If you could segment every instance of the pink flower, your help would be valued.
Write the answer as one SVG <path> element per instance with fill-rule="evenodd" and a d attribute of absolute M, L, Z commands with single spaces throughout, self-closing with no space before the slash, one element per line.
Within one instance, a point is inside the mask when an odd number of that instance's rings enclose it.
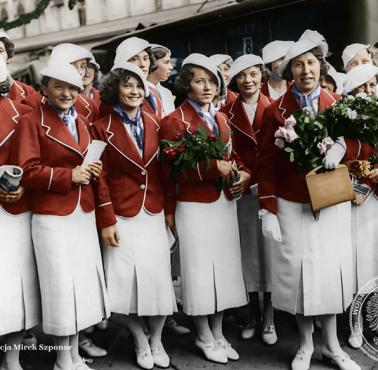
<path fill-rule="evenodd" d="M 298 136 L 293 128 L 291 126 L 287 128 L 283 127 L 279 127 L 274 136 L 277 138 L 281 138 L 285 140 L 286 142 L 290 143 L 295 141 L 298 137 Z"/>
<path fill-rule="evenodd" d="M 274 143 L 278 148 L 283 149 L 285 144 L 284 140 L 280 138 L 276 138 L 275 143 Z"/>
<path fill-rule="evenodd" d="M 294 116 L 292 115 L 290 115 L 289 118 L 286 119 L 284 123 L 284 127 L 288 129 L 291 128 L 293 128 L 296 124 L 296 120 Z"/>
<path fill-rule="evenodd" d="M 322 140 L 322 142 L 317 143 L 317 147 L 321 155 L 325 154 L 329 149 L 333 146 L 334 142 L 330 137 L 327 137 Z"/>

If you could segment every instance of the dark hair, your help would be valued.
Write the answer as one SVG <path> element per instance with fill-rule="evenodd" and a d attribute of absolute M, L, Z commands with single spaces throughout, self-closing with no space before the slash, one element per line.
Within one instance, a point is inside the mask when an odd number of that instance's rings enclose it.
<path fill-rule="evenodd" d="M 14 55 L 14 48 L 15 46 L 13 42 L 7 38 L 5 37 L 1 37 L 0 40 L 1 41 L 3 42 L 6 52 L 8 56 L 8 59 L 12 58 Z"/>
<path fill-rule="evenodd" d="M 264 65 L 260 64 L 259 65 L 255 65 L 255 67 L 259 67 L 260 70 L 262 74 L 262 77 L 261 82 L 264 83 L 269 77 L 269 73 L 265 67 Z M 240 91 L 237 85 L 236 80 L 237 74 L 230 82 L 229 86 L 228 87 L 233 91 L 239 93 Z"/>
<path fill-rule="evenodd" d="M 182 95 L 187 95 L 190 90 L 190 83 L 194 75 L 193 71 L 192 71 L 196 66 L 197 65 L 189 64 L 185 64 L 180 70 L 174 82 L 174 89 L 177 94 Z"/>
<path fill-rule="evenodd" d="M 170 50 L 168 48 L 161 46 L 157 47 L 151 48 L 151 53 L 153 57 L 155 62 L 153 66 L 152 64 L 150 67 L 150 73 L 151 73 L 155 72 L 158 68 L 158 64 L 157 61 L 163 58 L 167 55 L 170 54 Z"/>
<path fill-rule="evenodd" d="M 139 76 L 134 73 L 127 70 L 120 68 L 110 71 L 102 80 L 100 91 L 100 96 L 102 101 L 106 104 L 111 105 L 115 105 L 119 104 L 119 83 L 122 81 L 127 82 L 131 76 L 135 78 L 143 84 Z"/>
<path fill-rule="evenodd" d="M 41 83 L 41 87 L 47 87 L 48 83 L 52 78 L 48 76 L 42 76 Z M 78 91 L 80 94 L 81 90 L 79 87 L 69 84 L 74 87 L 78 90 Z M 46 94 L 43 94 L 43 90 L 41 89 L 42 96 Z"/>
<path fill-rule="evenodd" d="M 329 67 L 324 59 L 322 50 L 320 47 L 316 47 L 304 53 L 310 52 L 311 53 L 319 60 L 320 64 L 320 75 L 323 76 L 327 74 Z M 290 60 L 283 72 L 281 77 L 287 81 L 291 81 L 293 80 L 293 76 L 291 70 L 292 60 Z"/>

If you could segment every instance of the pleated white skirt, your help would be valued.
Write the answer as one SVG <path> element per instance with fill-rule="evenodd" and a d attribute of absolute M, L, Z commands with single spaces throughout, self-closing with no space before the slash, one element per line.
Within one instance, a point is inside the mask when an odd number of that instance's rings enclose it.
<path fill-rule="evenodd" d="M 206 315 L 247 304 L 247 294 L 242 269 L 240 243 L 237 216 L 236 201 L 228 201 L 222 193 L 217 201 L 210 203 L 188 202 L 178 202 L 176 210 L 176 223 L 180 244 L 180 260 L 183 294 L 183 308 L 185 313 L 189 315 Z"/>
<path fill-rule="evenodd" d="M 117 216 L 116 226 L 120 236 L 120 243 L 118 247 L 103 246 L 103 255 L 105 272 L 111 311 L 116 313 L 127 314 L 133 313 L 142 316 L 170 315 L 177 310 L 171 275 L 170 254 L 170 249 L 163 211 L 153 215 L 141 210 L 138 215 L 128 218 Z"/>
<path fill-rule="evenodd" d="M 39 324 L 41 319 L 40 296 L 37 271 L 31 236 L 31 213 L 27 212 L 17 215 L 8 214 L 0 205 L 0 279 L 1 283 L 0 294 L 0 335 L 16 332 L 24 329 L 28 329 Z"/>
<path fill-rule="evenodd" d="M 84 213 L 79 205 L 72 214 L 66 216 L 44 215 L 34 214 L 32 220 L 32 233 L 38 269 L 42 302 L 43 329 L 46 334 L 61 336 L 73 335 L 79 331 L 100 322 L 104 318 L 109 316 L 108 301 L 106 291 L 100 248 L 96 226 L 94 212 Z"/>

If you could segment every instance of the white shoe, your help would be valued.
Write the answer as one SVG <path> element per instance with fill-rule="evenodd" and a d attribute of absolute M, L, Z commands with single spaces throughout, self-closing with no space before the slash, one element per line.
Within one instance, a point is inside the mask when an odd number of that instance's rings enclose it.
<path fill-rule="evenodd" d="M 195 342 L 195 346 L 201 350 L 207 360 L 218 363 L 226 364 L 228 361 L 227 357 L 223 350 L 217 347 L 216 342 L 205 343 L 200 340 L 197 338 Z"/>
<path fill-rule="evenodd" d="M 85 352 L 85 354 L 91 357 L 103 357 L 107 355 L 107 351 L 104 349 L 95 345 L 91 339 L 87 338 L 84 339 L 84 340 L 79 343 L 79 349 L 84 352 Z"/>
<path fill-rule="evenodd" d="M 217 346 L 221 348 L 223 350 L 227 357 L 227 359 L 235 361 L 239 360 L 239 355 L 238 353 L 225 338 L 221 339 L 216 341 Z"/>
<path fill-rule="evenodd" d="M 155 365 L 161 368 L 168 368 L 170 363 L 170 359 L 162 345 L 155 347 L 151 346 L 151 351 L 153 359 Z"/>
<path fill-rule="evenodd" d="M 322 348 L 322 357 L 324 361 L 329 362 L 335 365 L 341 370 L 361 370 L 360 366 L 349 357 L 349 355 L 342 350 L 340 349 L 337 353 L 333 353 L 330 351 L 324 346 Z"/>
<path fill-rule="evenodd" d="M 357 349 L 361 347 L 363 343 L 363 339 L 361 333 L 359 332 L 351 332 L 350 337 L 349 335 L 348 342 L 349 344 L 352 348 Z"/>
<path fill-rule="evenodd" d="M 106 319 L 103 320 L 97 324 L 96 323 L 96 328 L 103 331 L 107 330 L 109 327 L 109 321 Z"/>
<path fill-rule="evenodd" d="M 241 332 L 241 338 L 245 340 L 247 340 L 253 338 L 256 332 L 256 328 L 250 324 L 246 324 L 248 325 L 244 326 Z"/>
<path fill-rule="evenodd" d="M 89 367 L 86 363 L 92 362 L 92 360 L 89 360 L 82 358 L 81 362 L 74 364 L 72 369 L 75 370 L 94 370 L 94 369 Z"/>
<path fill-rule="evenodd" d="M 263 329 L 262 338 L 263 342 L 269 345 L 274 345 L 277 341 L 278 340 L 276 332 L 275 327 L 274 325 L 268 325 Z"/>
<path fill-rule="evenodd" d="M 154 360 L 152 356 L 150 347 L 148 345 L 146 348 L 142 349 L 135 349 L 136 355 L 136 359 L 138 366 L 139 366 L 144 369 L 148 370 L 153 369 L 154 365 Z"/>
<path fill-rule="evenodd" d="M 172 316 L 169 316 L 166 320 L 164 329 L 168 332 L 172 334 L 183 335 L 190 334 L 191 332 L 192 331 L 188 328 L 184 326 L 179 324 Z"/>
<path fill-rule="evenodd" d="M 309 370 L 310 368 L 311 356 L 312 358 L 313 351 L 303 350 L 305 349 L 299 349 L 296 354 L 295 357 L 292 362 L 291 367 L 292 370 Z"/>

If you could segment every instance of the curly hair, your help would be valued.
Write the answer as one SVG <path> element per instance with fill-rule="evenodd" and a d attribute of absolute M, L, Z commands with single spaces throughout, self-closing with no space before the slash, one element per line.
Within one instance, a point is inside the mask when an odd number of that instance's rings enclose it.
<path fill-rule="evenodd" d="M 6 37 L 2 37 L 1 36 L 0 41 L 3 42 L 6 52 L 8 56 L 8 59 L 11 59 L 14 55 L 14 50 L 15 46 L 13 42 L 7 38 Z"/>
<path fill-rule="evenodd" d="M 169 49 L 165 47 L 159 46 L 160 47 L 155 47 L 150 49 L 155 62 L 152 66 L 152 63 L 150 67 L 149 73 L 151 73 L 155 72 L 158 68 L 158 60 L 162 59 L 163 58 L 167 55 L 169 54 L 170 56 L 170 51 Z"/>
<path fill-rule="evenodd" d="M 185 64 L 181 69 L 174 82 L 174 89 L 177 94 L 182 95 L 187 95 L 190 90 L 190 83 L 192 79 L 194 76 L 193 70 L 196 66 L 197 65 L 189 64 Z"/>
<path fill-rule="evenodd" d="M 312 53 L 319 61 L 320 63 L 320 75 L 323 76 L 327 74 L 329 67 L 326 62 L 322 51 L 320 47 L 316 47 L 306 52 Z M 293 79 L 293 75 L 291 71 L 292 60 L 291 59 L 285 68 L 282 74 L 282 78 L 286 80 L 287 81 L 292 81 Z"/>
<path fill-rule="evenodd" d="M 119 85 L 121 81 L 127 82 L 131 77 L 133 77 L 140 81 L 143 84 L 139 76 L 127 70 L 121 68 L 117 68 L 109 72 L 103 79 L 100 88 L 100 96 L 103 103 L 110 105 L 115 105 L 119 104 Z"/>
<path fill-rule="evenodd" d="M 254 66 L 259 67 L 260 71 L 261 71 L 262 75 L 261 83 L 264 83 L 269 77 L 269 73 L 265 66 L 263 64 L 259 64 Z M 239 93 L 240 93 L 240 91 L 237 85 L 236 80 L 237 75 L 230 81 L 229 88 L 233 91 Z"/>

